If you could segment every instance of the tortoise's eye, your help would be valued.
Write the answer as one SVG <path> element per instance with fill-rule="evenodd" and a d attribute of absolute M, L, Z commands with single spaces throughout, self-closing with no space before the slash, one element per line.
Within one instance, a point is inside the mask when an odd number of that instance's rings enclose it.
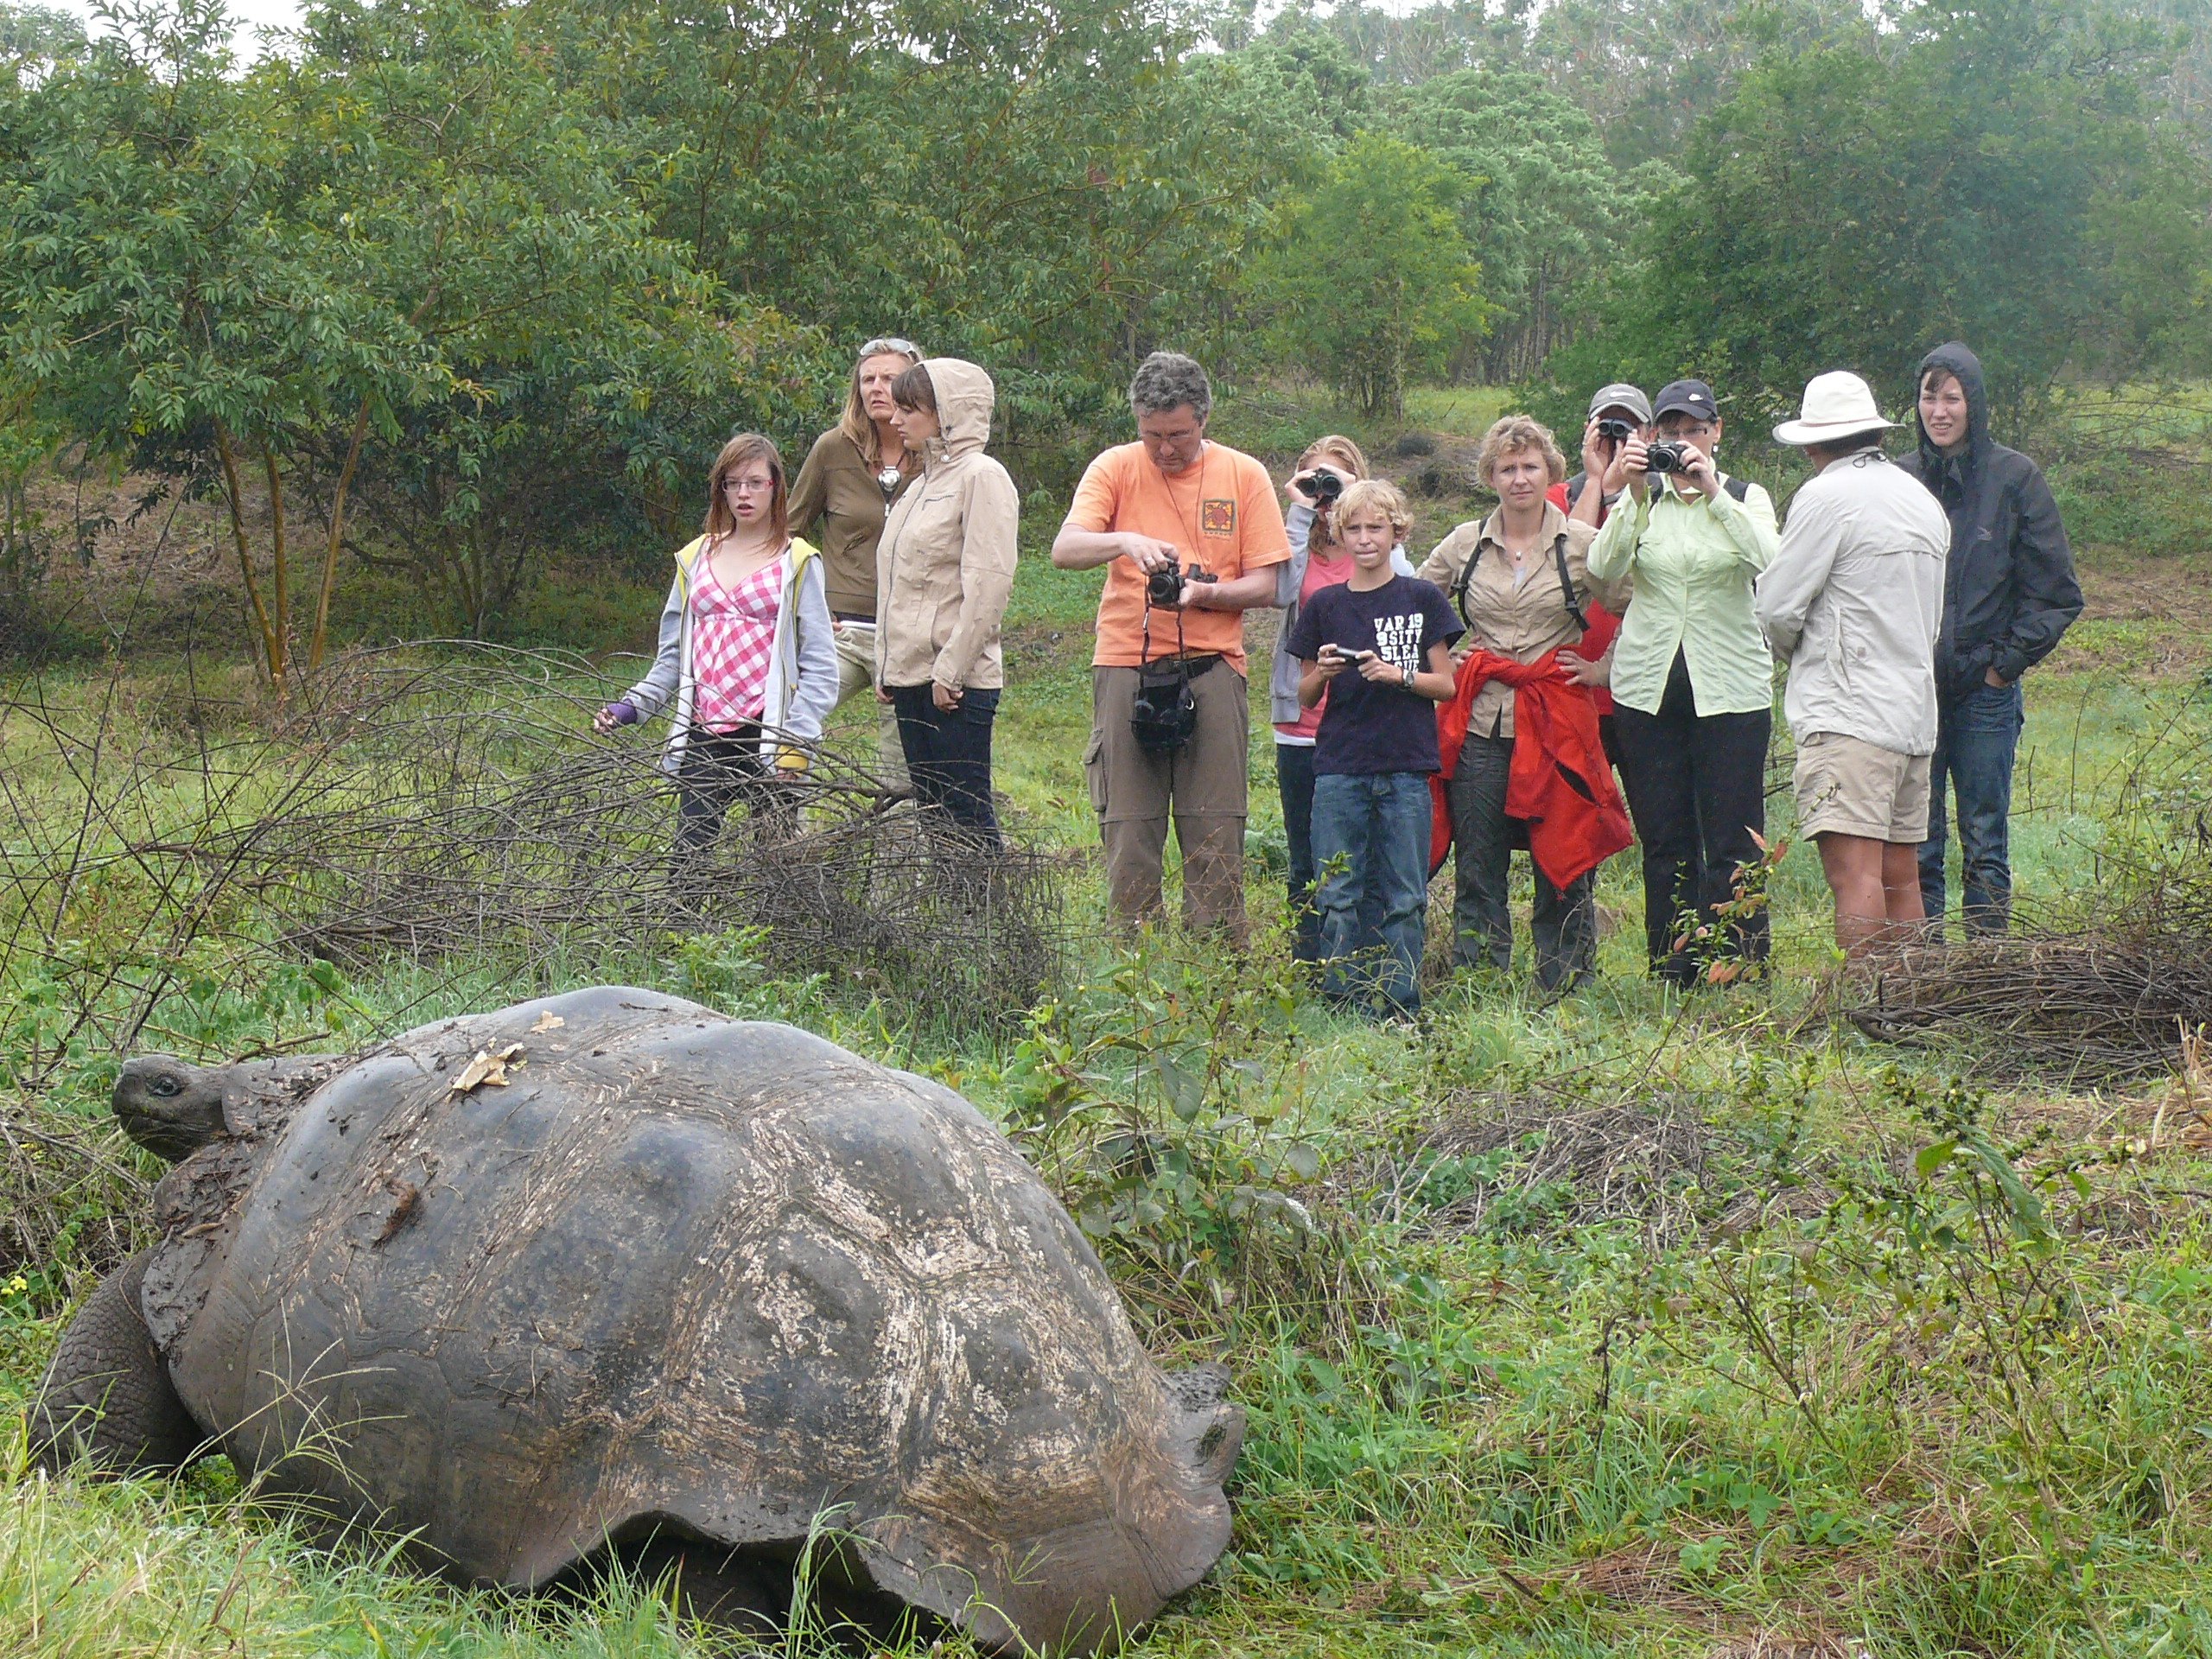
<path fill-rule="evenodd" d="M 183 1093 L 183 1084 L 173 1074 L 159 1074 L 154 1078 L 149 1086 L 152 1093 L 165 1097 L 172 1097 Z"/>

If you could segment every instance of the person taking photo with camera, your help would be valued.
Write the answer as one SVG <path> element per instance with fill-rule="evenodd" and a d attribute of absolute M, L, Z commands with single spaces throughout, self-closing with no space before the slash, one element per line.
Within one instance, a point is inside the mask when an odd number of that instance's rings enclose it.
<path fill-rule="evenodd" d="M 1323 874 L 1319 894 L 1325 996 L 1403 1018 L 1417 1012 L 1431 842 L 1431 777 L 1440 767 L 1435 704 L 1452 696 L 1455 682 L 1449 645 L 1464 631 L 1440 588 L 1393 568 L 1411 520 L 1404 497 L 1387 482 L 1368 480 L 1346 485 L 1335 507 L 1336 527 L 1355 567 L 1346 581 L 1313 593 L 1284 640 L 1281 653 L 1300 664 L 1300 699 L 1308 708 L 1322 708 L 1314 753 L 1313 853 Z"/>
<path fill-rule="evenodd" d="M 995 401 L 994 384 L 982 367 L 962 359 L 940 357 L 908 368 L 894 384 L 895 420 L 907 448 L 925 458 L 924 480 L 892 506 L 876 553 L 883 613 L 876 639 L 875 683 L 892 698 L 917 806 L 995 853 L 1002 843 L 991 793 L 991 735 L 1004 677 L 1000 629 L 1016 569 L 1020 496 L 1003 465 L 986 454 Z"/>
<path fill-rule="evenodd" d="M 1581 470 L 1550 488 L 1546 498 L 1575 522 L 1601 530 L 1617 498 L 1608 493 L 1602 482 L 1614 457 L 1630 437 L 1653 438 L 1650 402 L 1639 388 L 1630 383 L 1611 383 L 1592 397 L 1581 442 Z M 1618 767 L 1618 753 L 1611 682 L 1613 648 L 1621 626 L 1621 615 L 1595 599 L 1585 608 L 1588 626 L 1580 642 L 1561 652 L 1560 663 L 1575 682 L 1587 690 L 1597 710 L 1601 742 L 1608 760 Z"/>
<path fill-rule="evenodd" d="M 1182 916 L 1187 926 L 1223 931 L 1241 944 L 1244 931 L 1243 855 L 1249 725 L 1243 612 L 1275 601 L 1276 572 L 1291 554 L 1271 480 L 1259 461 L 1205 438 L 1212 392 L 1203 367 L 1185 355 L 1156 351 L 1138 369 L 1128 392 L 1139 440 L 1103 453 L 1088 467 L 1051 551 L 1056 568 L 1106 570 L 1095 632 L 1094 724 L 1084 760 L 1100 827 L 1113 914 L 1130 926 L 1160 916 L 1165 844 L 1172 817 L 1183 864 Z"/>
<path fill-rule="evenodd" d="M 1626 437 L 1607 467 L 1601 486 L 1621 496 L 1590 550 L 1589 574 L 1599 584 L 1630 583 L 1630 596 L 1614 649 L 1611 680 L 1622 782 L 1643 855 L 1647 949 L 1653 972 L 1687 988 L 1700 972 L 1688 936 L 1715 923 L 1715 908 L 1729 899 L 1739 868 L 1758 860 L 1764 828 L 1764 766 L 1771 726 L 1772 660 L 1752 612 L 1753 583 L 1779 549 L 1774 505 L 1763 487 L 1721 474 L 1714 461 L 1724 428 L 1711 387 L 1688 378 L 1666 385 L 1653 402 L 1659 438 Z M 1767 956 L 1769 921 L 1764 910 L 1734 922 L 1714 949 L 1756 963 Z"/>
<path fill-rule="evenodd" d="M 1927 836 L 1918 858 L 1925 916 L 1940 929 L 1946 906 L 1947 789 L 1955 793 L 1963 877 L 1962 921 L 1969 931 L 2003 932 L 2010 915 L 2009 817 L 2012 776 L 2024 712 L 2019 679 L 2053 649 L 2084 606 L 2064 526 L 2051 491 L 2034 461 L 1991 438 L 1982 365 L 1967 346 L 1951 341 L 1926 355 L 1917 378 L 1920 444 L 1899 463 L 1937 498 L 1953 528 L 1942 626 L 1936 653 L 1939 714 Z"/>

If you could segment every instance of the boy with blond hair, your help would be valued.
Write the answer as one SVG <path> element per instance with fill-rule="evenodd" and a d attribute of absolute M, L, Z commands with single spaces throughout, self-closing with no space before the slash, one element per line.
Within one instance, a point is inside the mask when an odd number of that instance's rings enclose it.
<path fill-rule="evenodd" d="M 1283 648 L 1300 663 L 1300 698 L 1308 708 L 1327 699 L 1315 736 L 1313 838 L 1315 863 L 1323 874 L 1319 894 L 1325 995 L 1408 1017 L 1419 1008 L 1417 976 L 1424 934 L 1431 818 L 1430 776 L 1440 768 L 1435 705 L 1452 696 L 1455 678 L 1449 645 L 1463 631 L 1440 588 L 1393 569 L 1392 554 L 1411 526 L 1406 499 L 1387 481 L 1364 480 L 1345 486 L 1334 512 L 1335 536 L 1354 561 L 1348 581 L 1315 593 L 1302 608 Z"/>

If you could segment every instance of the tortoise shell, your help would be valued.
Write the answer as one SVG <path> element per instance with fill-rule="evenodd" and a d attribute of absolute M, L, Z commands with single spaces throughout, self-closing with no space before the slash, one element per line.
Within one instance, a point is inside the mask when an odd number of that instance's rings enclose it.
<path fill-rule="evenodd" d="M 419 1027 L 336 1072 L 277 1122 L 271 1113 L 180 1164 L 156 1194 L 164 1238 L 150 1261 L 141 1304 L 182 1401 L 247 1474 L 331 1516 L 406 1531 L 442 1569 L 464 1580 L 538 1587 L 621 1540 L 652 1532 L 786 1560 L 827 1519 L 867 1589 L 969 1630 L 982 1643 L 1088 1652 L 1108 1645 L 1206 1572 L 1230 1537 L 1223 1482 L 1242 1440 L 1243 1416 L 1212 1384 L 1164 1376 L 1141 1345 L 1106 1273 L 1063 1207 L 992 1124 L 951 1090 L 783 1025 L 742 1022 L 653 991 L 601 987 Z M 515 1046 L 504 1083 L 469 1081 L 469 1062 Z"/>

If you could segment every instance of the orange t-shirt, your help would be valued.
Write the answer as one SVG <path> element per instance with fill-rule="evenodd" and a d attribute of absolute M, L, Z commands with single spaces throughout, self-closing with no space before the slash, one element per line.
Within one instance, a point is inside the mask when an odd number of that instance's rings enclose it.
<path fill-rule="evenodd" d="M 1091 461 L 1076 493 L 1064 526 L 1094 533 L 1132 532 L 1173 543 L 1185 567 L 1194 563 L 1224 581 L 1287 561 L 1290 556 L 1285 525 L 1271 480 L 1259 461 L 1224 446 L 1207 442 L 1198 462 L 1172 480 L 1155 467 L 1140 442 L 1109 448 Z M 1096 622 L 1094 666 L 1137 666 L 1144 660 L 1145 575 L 1132 560 L 1118 556 L 1109 563 Z M 1182 648 L 1187 654 L 1217 653 L 1244 673 L 1243 613 L 1192 608 L 1184 611 Z M 1153 617 L 1149 651 L 1154 659 L 1177 652 L 1176 613 L 1163 610 Z"/>

